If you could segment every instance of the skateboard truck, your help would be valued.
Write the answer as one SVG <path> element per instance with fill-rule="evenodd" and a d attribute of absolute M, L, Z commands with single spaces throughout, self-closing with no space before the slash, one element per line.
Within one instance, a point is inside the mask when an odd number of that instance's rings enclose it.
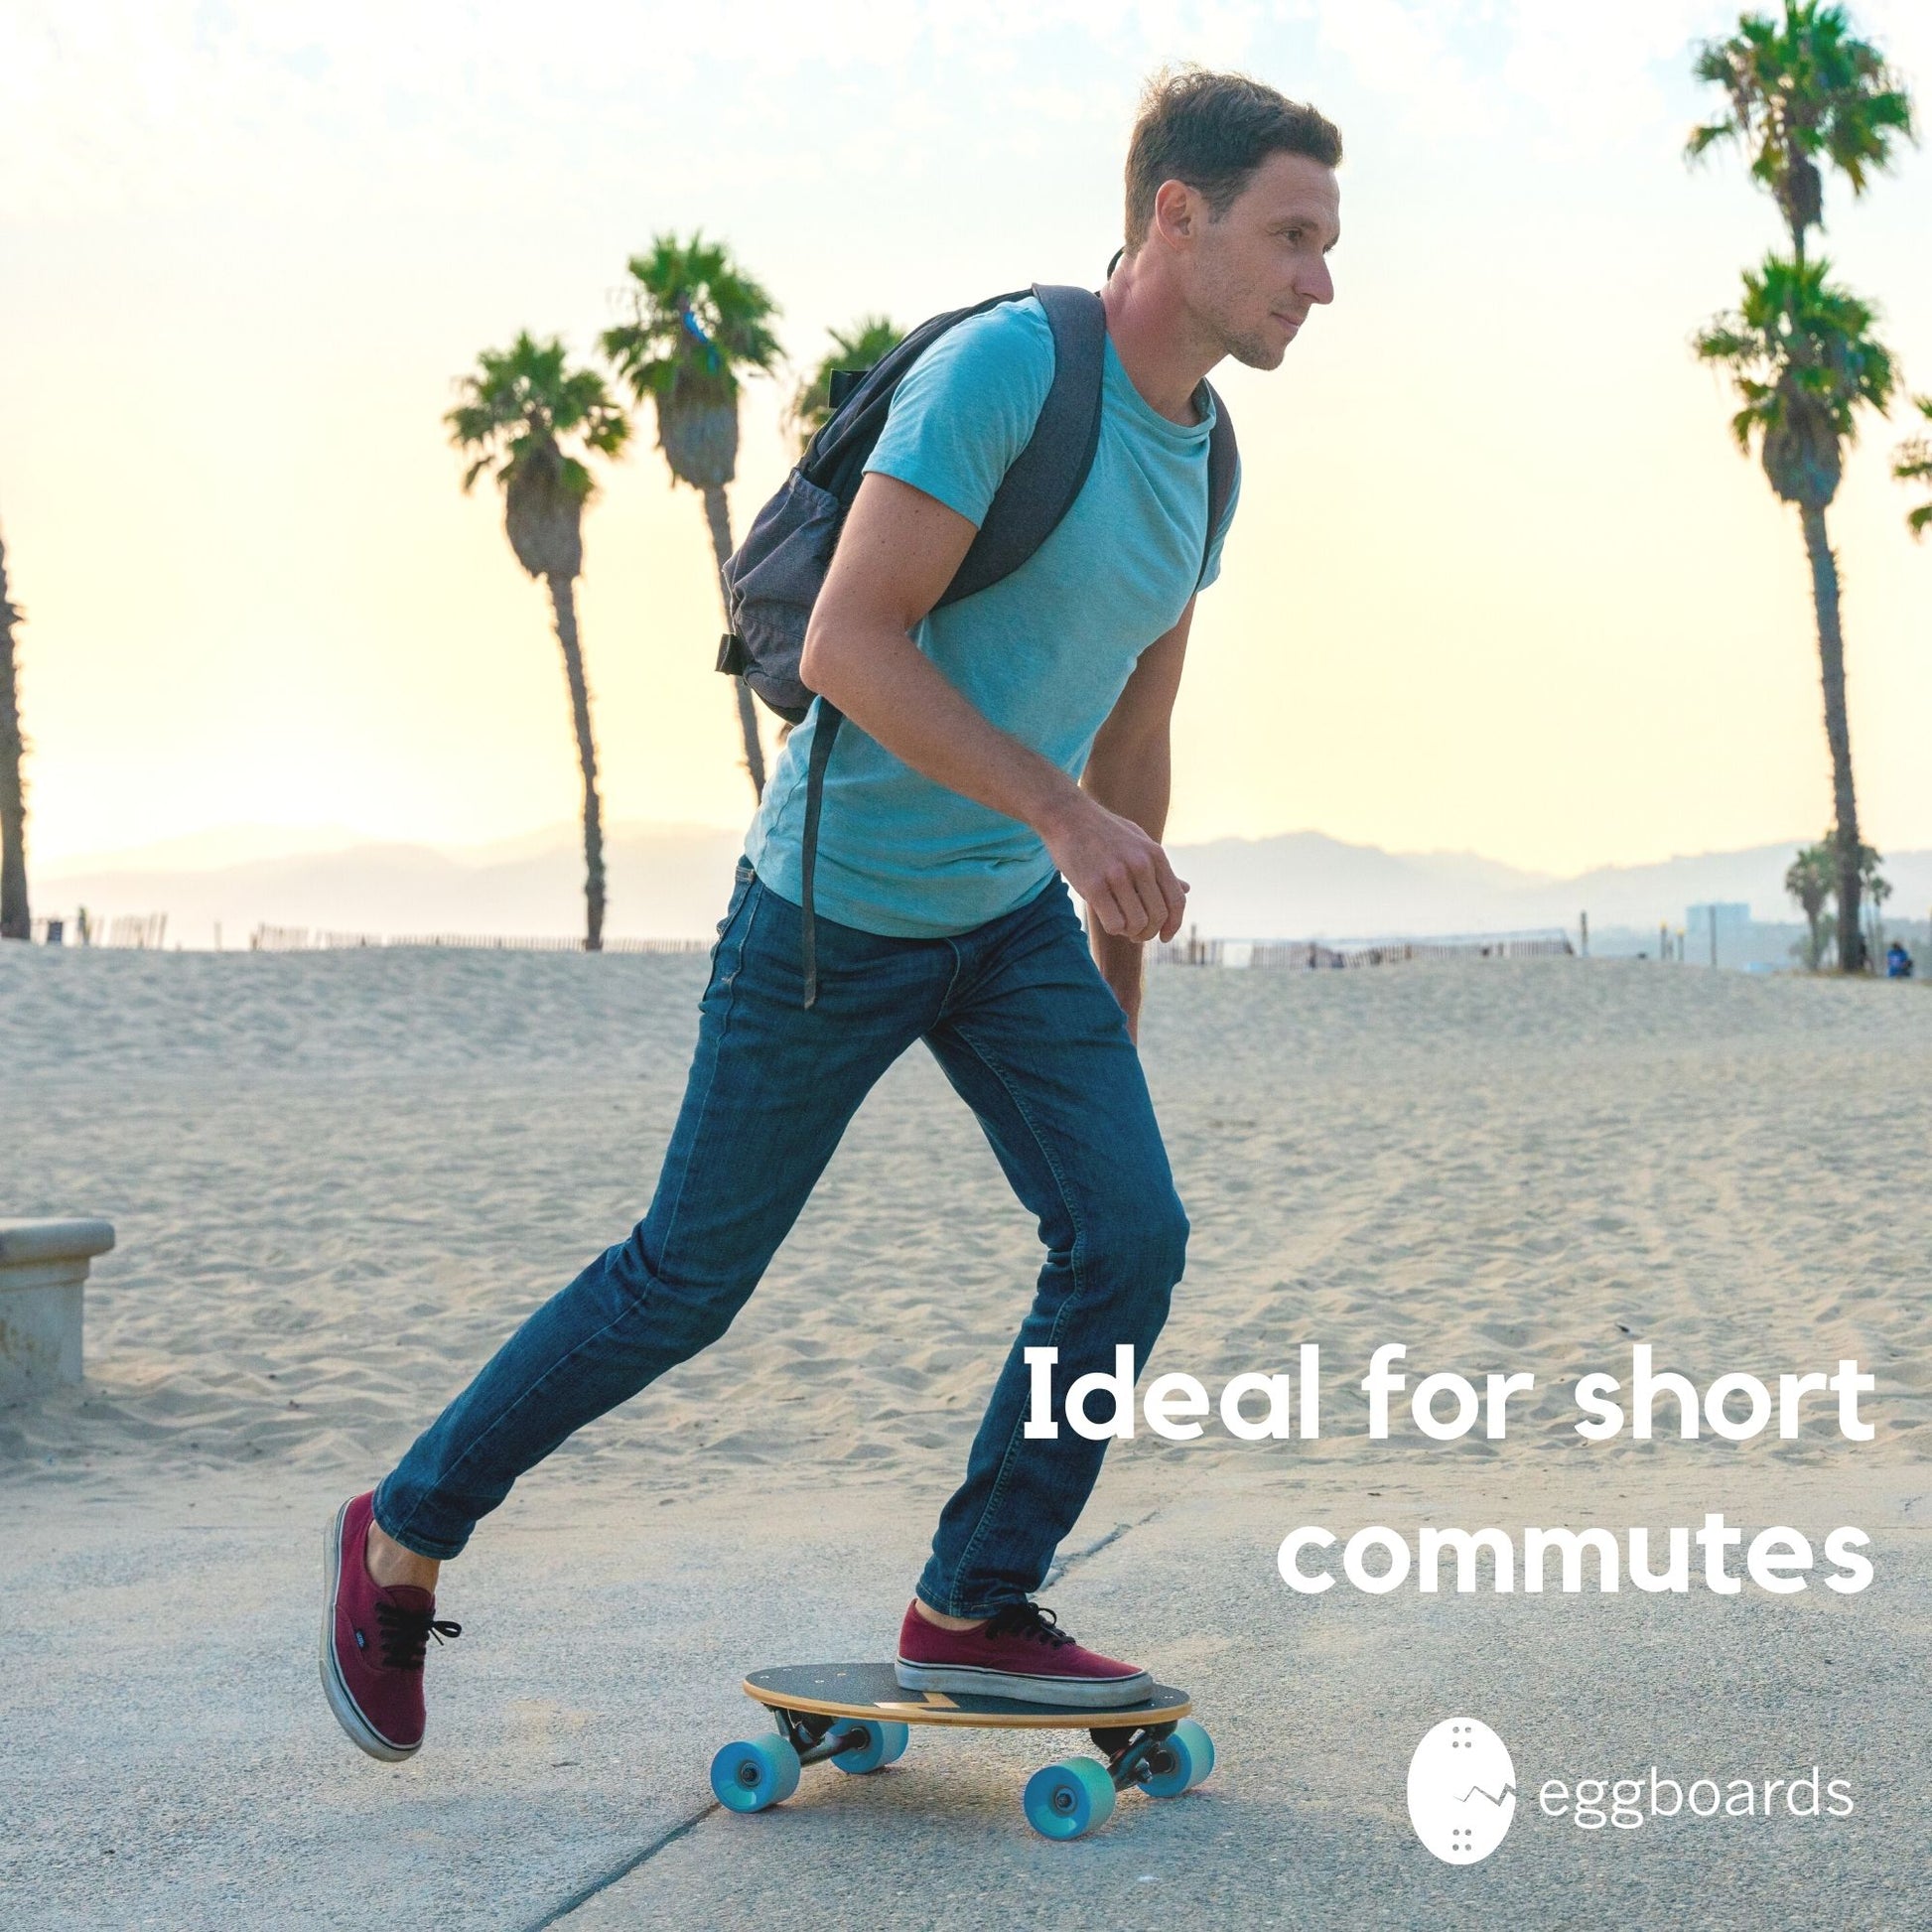
<path fill-rule="evenodd" d="M 1137 1726 L 1095 1728 L 1088 1731 L 1092 1742 L 1106 1756 L 1108 1772 L 1116 1790 L 1122 1790 L 1173 1771 L 1176 1762 L 1174 1749 L 1166 1742 L 1177 1727 L 1175 1722 Z"/>
<path fill-rule="evenodd" d="M 830 1759 L 864 1754 L 872 1745 L 876 1733 L 899 1733 L 899 1747 L 881 1759 L 881 1764 L 895 1760 L 904 1748 L 906 1725 L 789 1711 L 780 1707 L 770 1708 L 777 1732 L 795 1749 L 801 1767 Z"/>

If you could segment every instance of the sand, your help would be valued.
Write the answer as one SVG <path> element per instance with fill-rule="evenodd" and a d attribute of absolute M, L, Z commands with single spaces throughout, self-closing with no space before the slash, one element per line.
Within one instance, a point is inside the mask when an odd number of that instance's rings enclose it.
<path fill-rule="evenodd" d="M 1412 1371 L 1534 1371 L 1506 1446 L 1473 1437 L 1424 1456 L 1657 1456 L 1675 1445 L 1581 1447 L 1568 1385 L 1584 1369 L 1626 1367 L 1633 1338 L 1704 1387 L 1717 1373 L 1830 1369 L 1848 1355 L 1879 1375 L 1878 1436 L 1857 1464 L 1923 1456 L 1932 1396 L 1931 1203 L 1922 1163 L 1932 1136 L 1932 1001 L 1920 990 L 1558 959 L 1321 974 L 1159 969 L 1143 1050 L 1193 1238 L 1158 1364 L 1218 1382 L 1319 1342 L 1328 1383 L 1358 1378 L 1375 1343 L 1405 1341 Z M 643 1213 L 682 1091 L 704 959 L 449 954 L 153 955 L 0 951 L 0 1037 L 9 1087 L 0 1150 L 9 1212 L 105 1214 L 119 1235 L 88 1293 L 86 1389 L 0 1415 L 7 1468 L 81 1486 L 143 1481 L 165 1464 L 381 1470 L 513 1324 Z M 612 1466 L 639 1488 L 682 1490 L 738 1469 L 947 1483 L 1037 1265 L 1036 1238 L 968 1113 L 916 1046 L 876 1089 L 753 1303 L 724 1344 L 570 1444 L 543 1482 L 593 1481 Z M 1359 1404 L 1335 1398 L 1321 1444 L 1163 1446 L 1144 1435 L 1122 1452 L 1195 1465 L 1223 1457 L 1360 1458 Z M 1847 1446 L 1815 1430 L 1703 1452 L 1842 1463 Z"/>
<path fill-rule="evenodd" d="M 34 1899 L 48 1924 L 215 1922 L 286 1923 L 249 1889 L 267 1871 L 307 1923 L 365 1923 L 327 1890 L 333 1860 L 354 1845 L 444 1924 L 529 1925 L 674 1829 L 691 1832 L 583 1907 L 586 1923 L 639 1922 L 730 1885 L 772 1923 L 818 1923 L 759 1852 L 707 1810 L 702 1766 L 734 1716 L 733 1675 L 782 1649 L 883 1649 L 1037 1265 L 1036 1238 L 969 1115 L 916 1047 L 869 1100 L 765 1283 L 724 1344 L 574 1440 L 488 1520 L 444 1594 L 474 1630 L 445 1672 L 447 1747 L 394 1774 L 346 1750 L 312 1688 L 313 1546 L 329 1502 L 377 1476 L 514 1322 L 642 1213 L 683 1086 L 704 959 L 473 954 L 147 955 L 0 947 L 0 1207 L 112 1218 L 119 1241 L 88 1289 L 86 1386 L 0 1413 L 0 1507 L 22 1566 L 0 1603 L 0 1645 L 37 1663 L 0 1675 L 0 1751 L 32 1796 L 0 1830 L 0 1901 Z M 1924 989 L 1554 959 L 1311 974 L 1161 968 L 1151 987 L 1143 1053 L 1194 1235 L 1157 1366 L 1219 1382 L 1320 1343 L 1331 1398 L 1320 1442 L 1118 1444 L 1059 1587 L 1083 1634 L 1096 1614 L 1225 1706 L 1250 1761 L 1198 1843 L 1214 1871 L 1304 1869 L 1313 1905 L 1367 1858 L 1422 1914 L 1442 1876 L 1400 1820 L 1400 1765 L 1428 1701 L 1473 1683 L 1494 1707 L 1532 1682 L 1655 1752 L 1624 1699 L 1632 1668 L 1667 1674 L 1710 1749 L 1783 1734 L 1795 1710 L 1769 1677 L 1729 1717 L 1698 1701 L 1742 1653 L 1860 1665 L 1839 1707 L 1923 1735 L 1922 1614 L 1932 1231 L 1932 1003 Z M 1273 1541 L 1298 1522 L 1697 1522 L 1710 1506 L 1747 1522 L 1864 1523 L 1885 1565 L 1863 1598 L 1573 1600 L 1293 1597 L 1273 1575 Z M 1585 1369 L 1625 1370 L 1633 1339 L 1694 1380 L 1861 1364 L 1878 1376 L 1870 1444 L 1840 1442 L 1824 1406 L 1799 1442 L 1581 1445 L 1569 1385 Z M 1507 1442 L 1366 1444 L 1351 1385 L 1375 1344 L 1399 1339 L 1412 1372 L 1533 1370 Z M 929 1854 L 986 1853 L 1015 1883 L 1037 1884 L 996 1751 L 957 1759 L 971 1797 L 952 1825 L 936 1787 L 900 1781 L 891 1817 Z M 1673 1850 L 1653 1833 L 1639 1868 L 1706 1923 L 1782 1923 L 1687 1880 L 1745 1884 L 1733 1843 Z M 1818 1856 L 1874 1889 L 1923 1847 L 1902 1807 Z M 973 1923 L 970 1890 L 944 1911 L 841 1866 L 833 1892 L 866 1922 Z M 1116 1891 L 1067 1890 L 1065 1923 L 1162 1923 L 1120 1830 Z M 1576 1892 L 1565 1839 L 1515 1902 L 1538 1923 L 1588 1895 L 1617 1923 L 1646 1922 L 1619 1894 Z M 1300 1809 L 1256 1773 L 1298 1679 Z M 638 1726 L 673 1692 L 680 1713 L 654 1751 Z M 171 1776 L 226 1795 L 156 1805 Z M 270 1672 L 208 1688 L 209 1657 Z M 486 1841 L 490 1883 L 448 1854 Z M 1910 1744 L 1889 1774 L 1923 1777 L 1923 1747 Z M 612 1816 L 614 1765 L 636 1800 Z"/>

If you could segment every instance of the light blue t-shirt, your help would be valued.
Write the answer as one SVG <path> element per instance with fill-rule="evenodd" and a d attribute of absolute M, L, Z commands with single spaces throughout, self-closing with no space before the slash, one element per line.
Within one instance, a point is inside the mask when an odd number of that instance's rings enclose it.
<path fill-rule="evenodd" d="M 1165 419 L 1136 391 L 1109 339 L 1105 348 L 1101 428 L 1092 469 L 1075 502 L 1037 553 L 1003 582 L 926 617 L 913 639 L 977 711 L 1078 780 L 1092 746 L 1143 651 L 1174 625 L 1199 584 L 1214 581 L 1233 497 L 1202 574 L 1211 415 L 1192 427 Z M 814 907 L 822 917 L 884 935 L 932 938 L 966 931 L 1023 904 L 1054 876 L 1055 864 L 1034 829 L 923 776 L 846 719 L 840 726 L 824 777 L 814 880 Z M 979 525 L 1006 471 L 1031 439 L 1055 367 L 1050 328 L 1037 301 L 1030 296 L 957 325 L 920 357 L 900 383 L 867 469 L 901 479 Z M 817 704 L 787 738 L 744 845 L 762 882 L 793 903 L 802 903 L 802 833 L 809 755 L 820 709 Z"/>

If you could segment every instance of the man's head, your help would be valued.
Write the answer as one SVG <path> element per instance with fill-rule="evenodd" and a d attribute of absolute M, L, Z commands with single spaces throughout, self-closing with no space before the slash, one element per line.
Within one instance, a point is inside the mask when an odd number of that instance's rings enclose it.
<path fill-rule="evenodd" d="M 1245 76 L 1187 69 L 1160 73 L 1147 87 L 1130 144 L 1126 170 L 1126 253 L 1168 279 L 1198 327 L 1226 352 L 1251 367 L 1276 368 L 1312 304 L 1332 301 L 1333 287 L 1324 256 L 1339 236 L 1337 167 L 1341 159 L 1341 134 L 1322 114 Z"/>

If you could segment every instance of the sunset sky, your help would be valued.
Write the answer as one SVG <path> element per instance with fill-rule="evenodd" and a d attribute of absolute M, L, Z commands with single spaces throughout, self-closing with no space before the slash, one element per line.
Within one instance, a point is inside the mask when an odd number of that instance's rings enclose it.
<path fill-rule="evenodd" d="M 815 361 L 827 327 L 879 309 L 903 322 L 1034 279 L 1099 282 L 1119 235 L 1120 167 L 1140 77 L 1165 59 L 1243 68 L 1329 112 L 1346 138 L 1337 291 L 1275 372 L 1219 371 L 1244 449 L 1246 489 L 1220 584 L 1203 599 L 1177 714 L 1173 840 L 1308 829 L 1402 849 L 1459 849 L 1558 871 L 1818 833 L 1830 806 L 1807 577 L 1797 523 L 1727 437 L 1728 398 L 1687 344 L 1778 232 L 1734 152 L 1686 168 L 1683 135 L 1712 105 L 1688 79 L 1692 45 L 1737 13 L 1702 0 L 1304 0 L 1304 4 L 985 4 L 433 5 L 0 0 L 0 522 L 19 606 L 36 864 L 236 824 L 460 843 L 506 838 L 574 816 L 577 774 L 545 597 L 512 563 L 493 491 L 465 497 L 440 419 L 474 354 L 527 327 L 590 352 L 629 254 L 667 227 L 722 236 L 779 301 L 788 353 Z M 720 622 L 700 501 L 670 484 L 648 418 L 589 513 L 581 607 L 611 817 L 742 826 L 753 810 L 727 683 L 710 669 Z M 1932 847 L 1932 543 L 1912 544 L 1886 457 L 1911 426 L 1902 403 L 1854 452 L 1831 526 L 1844 571 L 1855 745 L 1867 837 L 1882 848 Z M 1932 390 L 1932 156 L 1913 148 L 1860 205 L 1833 180 L 1823 246 L 1844 281 L 1875 301 L 1909 388 Z M 788 464 L 774 383 L 749 387 L 734 514 L 741 529 Z M 1853 17 L 1901 67 L 1932 123 L 1932 5 L 1862 0 Z"/>

